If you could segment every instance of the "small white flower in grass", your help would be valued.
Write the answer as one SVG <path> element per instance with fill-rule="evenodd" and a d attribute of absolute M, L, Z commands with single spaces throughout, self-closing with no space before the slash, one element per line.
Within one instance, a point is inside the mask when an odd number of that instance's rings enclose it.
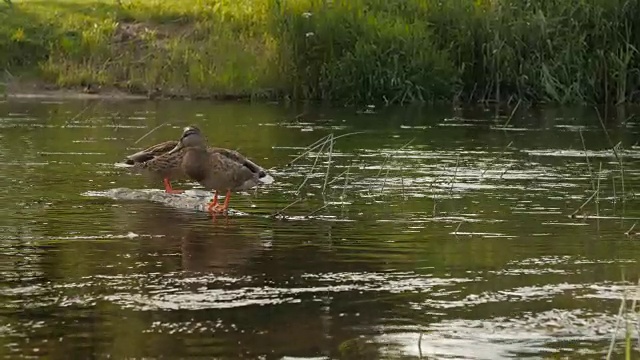
<path fill-rule="evenodd" d="M 316 35 L 312 32 L 307 32 L 305 35 L 307 38 Z"/>
<path fill-rule="evenodd" d="M 312 13 L 310 12 L 305 12 L 301 15 L 305 18 L 308 18 L 312 16 Z"/>

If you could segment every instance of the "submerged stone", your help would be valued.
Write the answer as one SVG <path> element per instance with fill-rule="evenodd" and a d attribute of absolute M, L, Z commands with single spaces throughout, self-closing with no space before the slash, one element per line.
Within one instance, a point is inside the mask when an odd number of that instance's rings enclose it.
<path fill-rule="evenodd" d="M 170 194 L 161 189 L 141 189 L 115 188 L 99 191 L 89 191 L 81 194 L 85 196 L 98 197 L 105 197 L 117 200 L 128 200 L 149 201 L 163 204 L 174 208 L 191 210 L 207 212 L 208 203 L 213 199 L 213 194 L 208 191 L 193 189 L 185 190 L 185 192 L 180 194 Z M 246 213 L 229 208 L 228 215 L 249 215 Z M 220 195 L 218 201 L 224 201 L 224 195 Z"/>

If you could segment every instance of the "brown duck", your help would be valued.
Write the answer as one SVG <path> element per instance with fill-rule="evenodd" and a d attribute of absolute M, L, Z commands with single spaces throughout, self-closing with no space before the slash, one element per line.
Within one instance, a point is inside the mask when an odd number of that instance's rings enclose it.
<path fill-rule="evenodd" d="M 261 184 L 270 184 L 275 180 L 259 166 L 236 151 L 220 148 L 206 147 L 206 141 L 197 127 L 192 126 L 184 129 L 182 136 L 175 147 L 163 156 L 177 156 L 181 161 L 180 167 L 184 174 L 207 189 L 214 191 L 214 197 L 208 207 L 208 211 L 221 213 L 227 211 L 231 195 L 231 192 L 247 190 Z M 224 204 L 218 204 L 218 193 L 226 191 Z"/>
<path fill-rule="evenodd" d="M 176 190 L 172 188 L 170 180 L 188 179 L 181 168 L 181 153 L 174 153 L 170 156 L 167 155 L 168 152 L 175 148 L 178 143 L 176 140 L 170 140 L 149 147 L 131 155 L 127 156 L 123 164 L 128 167 L 132 167 L 137 170 L 143 172 L 157 180 L 162 179 L 167 193 L 182 193 L 184 190 Z"/>

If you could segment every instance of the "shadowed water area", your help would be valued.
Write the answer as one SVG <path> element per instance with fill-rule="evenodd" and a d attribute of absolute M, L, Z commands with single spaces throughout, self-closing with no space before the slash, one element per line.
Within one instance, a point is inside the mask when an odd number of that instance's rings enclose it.
<path fill-rule="evenodd" d="M 633 297 L 640 246 L 636 238 L 624 235 L 640 216 L 635 191 L 640 186 L 638 128 L 635 121 L 610 123 L 609 135 L 624 166 L 624 181 L 610 144 L 593 109 L 521 110 L 507 123 L 511 110 L 361 109 L 303 110 L 271 105 L 224 104 L 178 101 L 156 102 L 12 101 L 0 103 L 0 355 L 6 358 L 335 358 L 356 359 L 401 358 L 494 359 L 540 357 L 600 358 L 607 352 L 615 327 L 621 297 Z M 184 126 L 198 124 L 212 145 L 237 149 L 270 171 L 276 183 L 231 197 L 231 216 L 213 218 L 199 207 L 209 198 L 195 182 L 173 182 L 174 189 L 197 189 L 180 195 L 164 195 L 162 184 L 113 166 L 127 155 L 158 142 L 178 138 Z M 333 132 L 335 141 L 305 154 L 306 147 Z M 615 353 L 624 352 L 624 326 L 619 326 Z M 572 218 L 572 214 L 599 188 L 599 193 Z"/>

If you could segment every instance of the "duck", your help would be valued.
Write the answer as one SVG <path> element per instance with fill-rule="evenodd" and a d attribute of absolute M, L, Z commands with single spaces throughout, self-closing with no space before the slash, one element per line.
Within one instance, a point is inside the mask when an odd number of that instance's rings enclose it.
<path fill-rule="evenodd" d="M 227 213 L 232 192 L 244 191 L 261 185 L 274 183 L 274 179 L 260 166 L 235 150 L 216 147 L 207 147 L 206 141 L 200 130 L 194 126 L 185 127 L 181 137 L 175 147 L 164 155 L 170 157 L 178 153 L 181 160 L 180 167 L 185 175 L 205 188 L 214 192 L 214 196 L 207 208 L 210 213 Z M 223 205 L 218 202 L 218 193 L 226 192 Z"/>
<path fill-rule="evenodd" d="M 161 178 L 164 184 L 166 193 L 175 194 L 183 193 L 185 191 L 173 189 L 171 185 L 171 180 L 182 180 L 187 179 L 180 166 L 181 162 L 181 154 L 176 152 L 169 156 L 166 154 L 177 146 L 178 140 L 169 140 L 164 142 L 153 145 L 136 153 L 127 156 L 121 165 L 127 167 L 131 167 L 135 169 L 146 173 L 155 179 Z"/>

